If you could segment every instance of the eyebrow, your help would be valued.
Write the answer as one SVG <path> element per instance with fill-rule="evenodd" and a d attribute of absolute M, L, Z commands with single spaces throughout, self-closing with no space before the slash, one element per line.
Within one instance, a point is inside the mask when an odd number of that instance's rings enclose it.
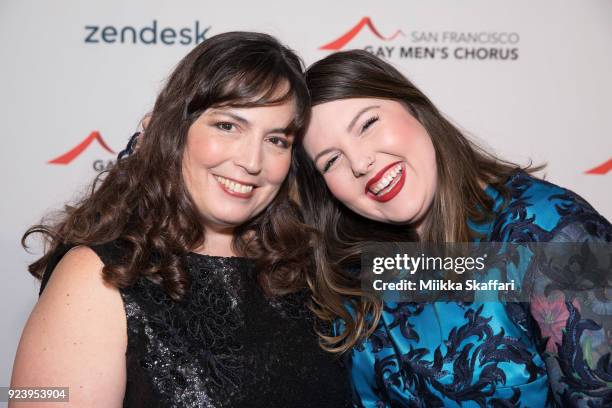
<path fill-rule="evenodd" d="M 241 116 L 234 114 L 234 113 L 216 109 L 211 111 L 212 114 L 215 114 L 227 116 L 239 122 L 248 127 L 252 124 L 245 118 Z M 284 128 L 276 128 L 270 129 L 266 131 L 267 134 L 272 133 L 279 133 L 289 137 L 289 136 L 293 136 L 291 130 L 292 126 L 290 125 Z"/>
<path fill-rule="evenodd" d="M 356 116 L 352 119 L 347 128 L 347 132 L 351 132 L 355 124 L 361 115 L 368 111 L 372 109 L 379 108 L 381 107 L 378 105 L 372 105 L 367 107 L 366 107 L 359 111 Z"/>

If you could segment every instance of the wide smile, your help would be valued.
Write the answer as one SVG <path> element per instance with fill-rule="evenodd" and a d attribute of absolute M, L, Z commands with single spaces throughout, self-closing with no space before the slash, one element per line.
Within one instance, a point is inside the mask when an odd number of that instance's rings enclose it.
<path fill-rule="evenodd" d="M 224 177 L 217 175 L 213 175 L 216 180 L 223 191 L 232 196 L 240 198 L 248 198 L 253 197 L 254 189 L 258 187 L 249 183 L 240 182 L 236 180 Z"/>
<path fill-rule="evenodd" d="M 365 192 L 367 196 L 378 202 L 387 202 L 394 198 L 401 190 L 405 183 L 405 162 L 399 161 L 390 164 L 378 172 L 366 185 Z"/>

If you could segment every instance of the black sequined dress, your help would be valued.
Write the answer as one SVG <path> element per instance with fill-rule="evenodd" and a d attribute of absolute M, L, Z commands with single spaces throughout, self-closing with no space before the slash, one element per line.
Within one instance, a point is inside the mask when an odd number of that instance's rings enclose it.
<path fill-rule="evenodd" d="M 143 277 L 130 288 L 120 290 L 127 318 L 128 340 L 126 355 L 127 380 L 124 407 L 349 407 L 350 392 L 344 370 L 333 356 L 319 348 L 313 327 L 314 319 L 304 305 L 305 293 L 275 298 L 266 297 L 257 284 L 252 263 L 247 258 L 216 257 L 190 253 L 185 257 L 192 283 L 190 289 L 182 302 L 172 301 L 160 286 Z M 116 262 L 122 249 L 113 243 L 91 247 L 105 264 Z M 41 294 L 55 265 L 67 251 L 67 247 L 57 252 L 42 280 Z"/>

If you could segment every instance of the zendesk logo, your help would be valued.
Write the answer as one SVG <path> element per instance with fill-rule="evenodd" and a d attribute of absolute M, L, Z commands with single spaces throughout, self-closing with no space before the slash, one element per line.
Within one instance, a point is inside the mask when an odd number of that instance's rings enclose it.
<path fill-rule="evenodd" d="M 142 27 L 127 26 L 119 27 L 111 25 L 102 26 L 96 25 L 87 25 L 84 27 L 86 32 L 84 42 L 88 44 L 137 44 L 139 43 L 147 45 L 158 44 L 173 45 L 177 44 L 186 45 L 195 45 L 205 40 L 207 32 L 210 30 L 211 26 L 205 27 L 201 26 L 199 21 L 195 21 L 193 27 L 171 28 L 173 27 L 158 27 L 158 20 L 153 20 L 152 24 Z"/>

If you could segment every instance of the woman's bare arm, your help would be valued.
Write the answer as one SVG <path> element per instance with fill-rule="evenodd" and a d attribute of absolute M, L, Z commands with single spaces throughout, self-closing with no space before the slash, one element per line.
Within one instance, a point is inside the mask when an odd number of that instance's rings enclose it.
<path fill-rule="evenodd" d="M 34 308 L 26 324 L 20 340 L 14 364 L 11 382 L 11 387 L 69 387 L 69 404 L 47 403 L 18 403 L 17 407 L 61 407 L 65 406 L 86 407 L 122 407 L 126 381 L 126 366 L 125 355 L 127 344 L 127 325 L 123 303 L 119 291 L 103 281 L 101 272 L 104 265 L 92 249 L 85 247 L 77 247 L 69 251 L 62 259 L 55 269 L 43 293 Z"/>

